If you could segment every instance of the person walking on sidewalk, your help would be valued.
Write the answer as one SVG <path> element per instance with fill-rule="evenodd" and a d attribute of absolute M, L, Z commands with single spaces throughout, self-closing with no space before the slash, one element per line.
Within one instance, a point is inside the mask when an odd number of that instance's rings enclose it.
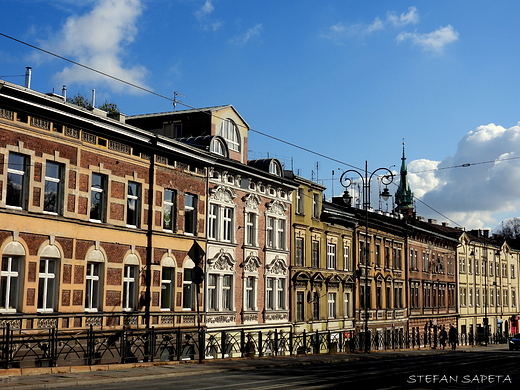
<path fill-rule="evenodd" d="M 443 350 L 445 349 L 446 343 L 448 336 L 448 335 L 444 326 L 442 326 L 439 336 L 440 344 L 441 345 Z"/>
<path fill-rule="evenodd" d="M 456 347 L 458 337 L 458 333 L 456 328 L 451 324 L 450 327 L 448 337 L 449 335 L 449 343 L 451 346 L 453 351 L 454 350 L 456 349 Z"/>

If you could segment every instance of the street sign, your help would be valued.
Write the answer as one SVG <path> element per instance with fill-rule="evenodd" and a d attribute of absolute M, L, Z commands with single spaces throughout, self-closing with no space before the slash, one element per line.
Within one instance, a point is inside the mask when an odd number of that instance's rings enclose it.
<path fill-rule="evenodd" d="M 194 240 L 194 242 L 188 253 L 188 256 L 194 261 L 195 265 L 199 265 L 205 255 L 205 253 L 201 246 L 198 244 L 196 240 Z"/>

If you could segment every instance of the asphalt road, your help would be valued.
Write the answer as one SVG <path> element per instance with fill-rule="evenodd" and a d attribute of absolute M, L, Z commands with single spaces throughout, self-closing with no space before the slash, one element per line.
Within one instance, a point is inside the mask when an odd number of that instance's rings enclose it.
<path fill-rule="evenodd" d="M 107 383 L 102 385 L 104 390 L 121 389 L 173 389 L 177 390 L 192 389 L 208 390 L 267 389 L 427 389 L 512 389 L 520 387 L 520 352 L 510 352 L 505 345 L 467 350 L 448 351 L 423 355 L 417 354 L 397 354 L 392 355 L 375 353 L 356 361 L 337 361 L 331 358 L 329 362 L 303 360 L 290 365 L 276 365 L 276 359 L 272 359 L 273 364 L 256 366 L 252 360 L 243 365 L 238 361 L 235 365 L 229 364 L 223 371 L 195 372 L 187 376 L 166 377 L 155 379 L 151 376 L 147 378 L 130 379 L 117 383 Z M 74 389 L 85 390 L 95 388 L 92 386 L 75 386 Z"/>

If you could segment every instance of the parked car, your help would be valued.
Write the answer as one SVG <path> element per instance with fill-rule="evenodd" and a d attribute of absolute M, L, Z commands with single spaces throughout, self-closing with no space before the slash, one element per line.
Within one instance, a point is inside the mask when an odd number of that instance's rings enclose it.
<path fill-rule="evenodd" d="M 520 333 L 516 334 L 514 334 L 509 340 L 509 350 L 519 350 L 520 348 Z"/>

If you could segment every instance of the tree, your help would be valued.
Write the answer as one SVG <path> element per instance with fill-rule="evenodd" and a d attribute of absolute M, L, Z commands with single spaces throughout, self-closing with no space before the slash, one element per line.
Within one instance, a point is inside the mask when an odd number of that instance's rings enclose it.
<path fill-rule="evenodd" d="M 507 239 L 515 239 L 520 238 L 520 218 L 515 217 L 502 221 L 501 226 L 497 229 L 496 234 L 500 235 Z"/>
<path fill-rule="evenodd" d="M 86 96 L 80 93 L 78 93 L 72 97 L 68 97 L 67 100 L 68 103 L 71 103 L 84 108 L 89 109 L 92 107 L 90 102 Z"/>
<path fill-rule="evenodd" d="M 106 99 L 103 104 L 100 107 L 99 105 L 99 109 L 105 111 L 109 114 L 118 114 L 121 112 L 120 111 L 116 103 L 110 102 L 109 103 Z"/>

